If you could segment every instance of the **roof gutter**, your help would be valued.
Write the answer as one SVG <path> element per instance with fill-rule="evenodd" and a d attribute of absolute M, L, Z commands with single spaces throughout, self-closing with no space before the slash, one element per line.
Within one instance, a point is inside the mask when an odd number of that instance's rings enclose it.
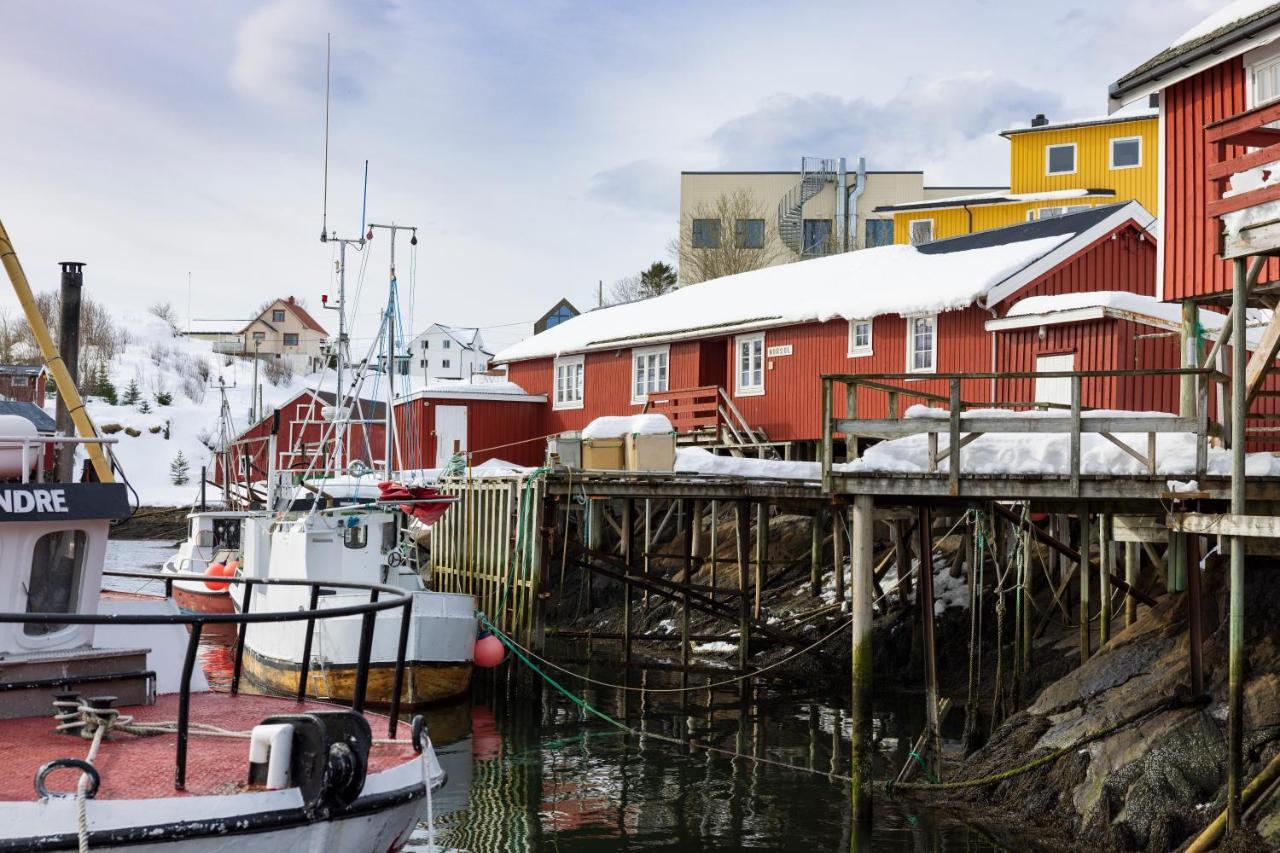
<path fill-rule="evenodd" d="M 1186 68 L 1198 61 L 1222 52 L 1240 42 L 1254 38 L 1264 31 L 1280 25 L 1280 9 L 1187 51 L 1179 54 L 1137 75 L 1116 81 L 1109 86 L 1109 107 L 1114 110 L 1125 103 L 1125 96 L 1143 88 L 1159 82 L 1171 73 Z"/>

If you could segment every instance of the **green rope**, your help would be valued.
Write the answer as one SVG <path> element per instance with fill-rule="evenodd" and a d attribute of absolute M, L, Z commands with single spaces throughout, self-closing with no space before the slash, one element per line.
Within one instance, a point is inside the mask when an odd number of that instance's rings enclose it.
<path fill-rule="evenodd" d="M 497 618 L 501 620 L 506 612 L 508 594 L 514 583 L 514 575 L 518 562 L 524 569 L 532 571 L 532 553 L 529 547 L 529 540 L 531 536 L 528 513 L 532 504 L 531 493 L 537 480 L 546 476 L 550 469 L 544 466 L 531 471 L 524 484 L 519 510 L 515 545 L 507 568 L 496 613 Z"/>
<path fill-rule="evenodd" d="M 921 767 L 926 777 L 931 784 L 938 784 L 938 780 L 932 774 L 926 764 L 916 751 L 912 750 L 909 754 L 909 757 L 913 758 Z"/>

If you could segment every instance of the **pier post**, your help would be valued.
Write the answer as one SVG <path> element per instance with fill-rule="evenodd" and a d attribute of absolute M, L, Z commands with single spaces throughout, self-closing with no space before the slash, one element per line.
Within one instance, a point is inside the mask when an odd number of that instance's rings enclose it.
<path fill-rule="evenodd" d="M 717 596 L 717 576 L 719 543 L 718 538 L 718 532 L 720 517 L 718 501 L 712 499 L 710 509 L 711 519 L 709 536 L 710 540 L 710 598 L 714 602 Z"/>
<path fill-rule="evenodd" d="M 1125 580 L 1131 589 L 1136 589 L 1138 581 L 1140 562 L 1139 542 L 1125 542 Z M 1125 595 L 1125 614 L 1124 623 L 1126 628 L 1130 626 L 1137 620 L 1137 599 L 1131 595 Z"/>
<path fill-rule="evenodd" d="M 1033 634 L 1034 586 L 1035 573 L 1033 563 L 1035 545 L 1031 530 L 1031 506 L 1029 501 L 1026 506 L 1027 527 L 1023 532 L 1022 544 L 1023 552 L 1023 599 L 1021 633 L 1022 637 L 1021 646 L 1021 671 L 1024 678 L 1029 674 L 1031 666 L 1031 651 Z M 1021 701 L 1020 695 L 1017 699 Z"/>
<path fill-rule="evenodd" d="M 680 601 L 681 627 L 681 685 L 687 692 L 689 673 L 690 637 L 689 586 L 692 580 L 695 552 L 695 539 L 698 528 L 691 524 L 685 543 L 683 558 L 683 588 Z M 701 508 L 700 503 L 694 511 L 695 517 L 700 516 Z M 682 701 L 687 702 L 689 693 L 683 692 L 681 696 Z M 688 509 L 686 500 L 682 505 L 682 510 Z"/>
<path fill-rule="evenodd" d="M 1233 831 L 1241 825 L 1242 756 L 1243 736 L 1242 702 L 1243 698 L 1244 580 L 1246 538 L 1231 537 L 1229 596 L 1227 813 L 1228 830 Z M 1246 396 L 1247 344 L 1247 327 L 1246 307 L 1248 292 L 1245 257 L 1234 260 L 1232 315 L 1231 431 L 1232 474 L 1231 479 L 1231 513 L 1239 515 L 1246 514 L 1245 485 L 1246 418 L 1248 407 Z"/>
<path fill-rule="evenodd" d="M 747 669 L 749 654 L 749 624 L 748 582 L 750 535 L 750 503 L 746 500 L 739 500 L 736 507 L 736 528 L 739 593 L 738 599 L 739 611 L 739 669 L 744 673 Z"/>
<path fill-rule="evenodd" d="M 1113 552 L 1111 540 L 1111 524 L 1112 516 L 1108 514 L 1100 514 L 1098 518 L 1099 562 L 1099 580 L 1100 584 L 1099 607 L 1099 648 L 1109 643 L 1112 603 L 1111 576 L 1113 569 Z"/>
<path fill-rule="evenodd" d="M 823 512 L 821 508 L 816 508 L 811 517 L 810 583 L 810 595 L 815 598 L 819 597 L 821 589 L 821 566 L 823 539 Z"/>
<path fill-rule="evenodd" d="M 769 522 L 769 504 L 765 501 L 758 501 L 757 505 L 756 534 L 756 551 L 754 571 L 753 611 L 753 617 L 759 621 L 761 614 L 761 602 L 762 590 L 766 576 L 766 565 L 768 550 Z"/>
<path fill-rule="evenodd" d="M 1090 551 L 1092 540 L 1092 534 L 1090 526 L 1089 508 L 1087 503 L 1081 503 L 1078 508 L 1079 526 L 1079 568 L 1078 572 L 1080 609 L 1079 616 L 1079 631 L 1080 661 L 1082 665 L 1088 661 L 1091 655 L 1090 646 L 1091 642 L 1090 629 Z"/>
<path fill-rule="evenodd" d="M 622 508 L 621 533 L 626 576 L 630 577 L 634 573 L 635 565 L 634 542 L 634 500 L 626 497 L 623 501 Z M 632 612 L 632 588 L 630 580 L 624 580 L 623 618 L 623 654 L 624 664 L 629 665 L 631 660 L 632 640 L 631 622 Z"/>
<path fill-rule="evenodd" d="M 898 579 L 898 599 L 900 607 L 905 608 L 912 589 L 912 581 L 910 577 L 912 565 L 912 558 L 908 536 L 908 523 L 900 520 L 896 520 L 891 523 L 896 568 Z"/>
<path fill-rule="evenodd" d="M 835 602 L 842 603 L 844 599 L 843 565 L 844 561 L 844 539 L 842 534 L 843 522 L 843 506 L 837 502 L 833 507 L 831 512 L 832 528 Z"/>
<path fill-rule="evenodd" d="M 1203 643 L 1200 538 L 1196 536 L 1189 536 L 1186 540 L 1186 554 L 1187 576 L 1190 683 L 1192 694 L 1195 698 L 1203 695 L 1204 689 L 1202 643 Z"/>
<path fill-rule="evenodd" d="M 922 506 L 919 510 L 920 560 L 920 574 L 918 580 L 918 595 L 922 628 L 926 703 L 927 743 L 933 762 L 933 771 L 935 778 L 941 779 L 941 748 L 938 706 L 938 687 L 934 630 L 934 599 L 932 523 L 930 508 Z"/>
<path fill-rule="evenodd" d="M 852 632 L 851 777 L 852 812 L 855 823 L 870 822 L 872 809 L 871 753 L 872 749 L 872 600 L 871 588 L 873 568 L 873 497 L 858 494 L 853 500 L 850 551 L 852 569 L 851 592 Z"/>

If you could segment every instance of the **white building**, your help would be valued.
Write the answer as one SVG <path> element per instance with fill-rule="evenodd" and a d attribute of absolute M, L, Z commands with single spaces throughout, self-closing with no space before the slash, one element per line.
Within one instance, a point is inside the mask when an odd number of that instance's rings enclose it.
<path fill-rule="evenodd" d="M 428 383 L 448 379 L 467 379 L 473 375 L 484 372 L 493 353 L 485 349 L 480 330 L 476 328 L 447 326 L 437 323 L 430 326 L 409 343 L 411 372 Z"/>

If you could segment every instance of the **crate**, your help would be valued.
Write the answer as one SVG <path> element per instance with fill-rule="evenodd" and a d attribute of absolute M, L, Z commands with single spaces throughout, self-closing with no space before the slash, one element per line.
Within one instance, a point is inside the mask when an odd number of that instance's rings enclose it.
<path fill-rule="evenodd" d="M 581 467 L 585 470 L 625 470 L 624 440 L 619 438 L 598 438 L 596 439 L 583 439 L 581 443 Z"/>
<path fill-rule="evenodd" d="M 582 448 L 583 442 L 580 431 L 567 431 L 548 439 L 547 457 L 549 463 L 553 456 L 558 458 L 560 464 L 570 468 L 579 469 L 583 468 L 582 459 Z"/>
<path fill-rule="evenodd" d="M 673 471 L 675 462 L 676 434 L 672 432 L 655 434 L 628 434 L 625 439 L 626 459 L 626 469 L 633 471 Z"/>

